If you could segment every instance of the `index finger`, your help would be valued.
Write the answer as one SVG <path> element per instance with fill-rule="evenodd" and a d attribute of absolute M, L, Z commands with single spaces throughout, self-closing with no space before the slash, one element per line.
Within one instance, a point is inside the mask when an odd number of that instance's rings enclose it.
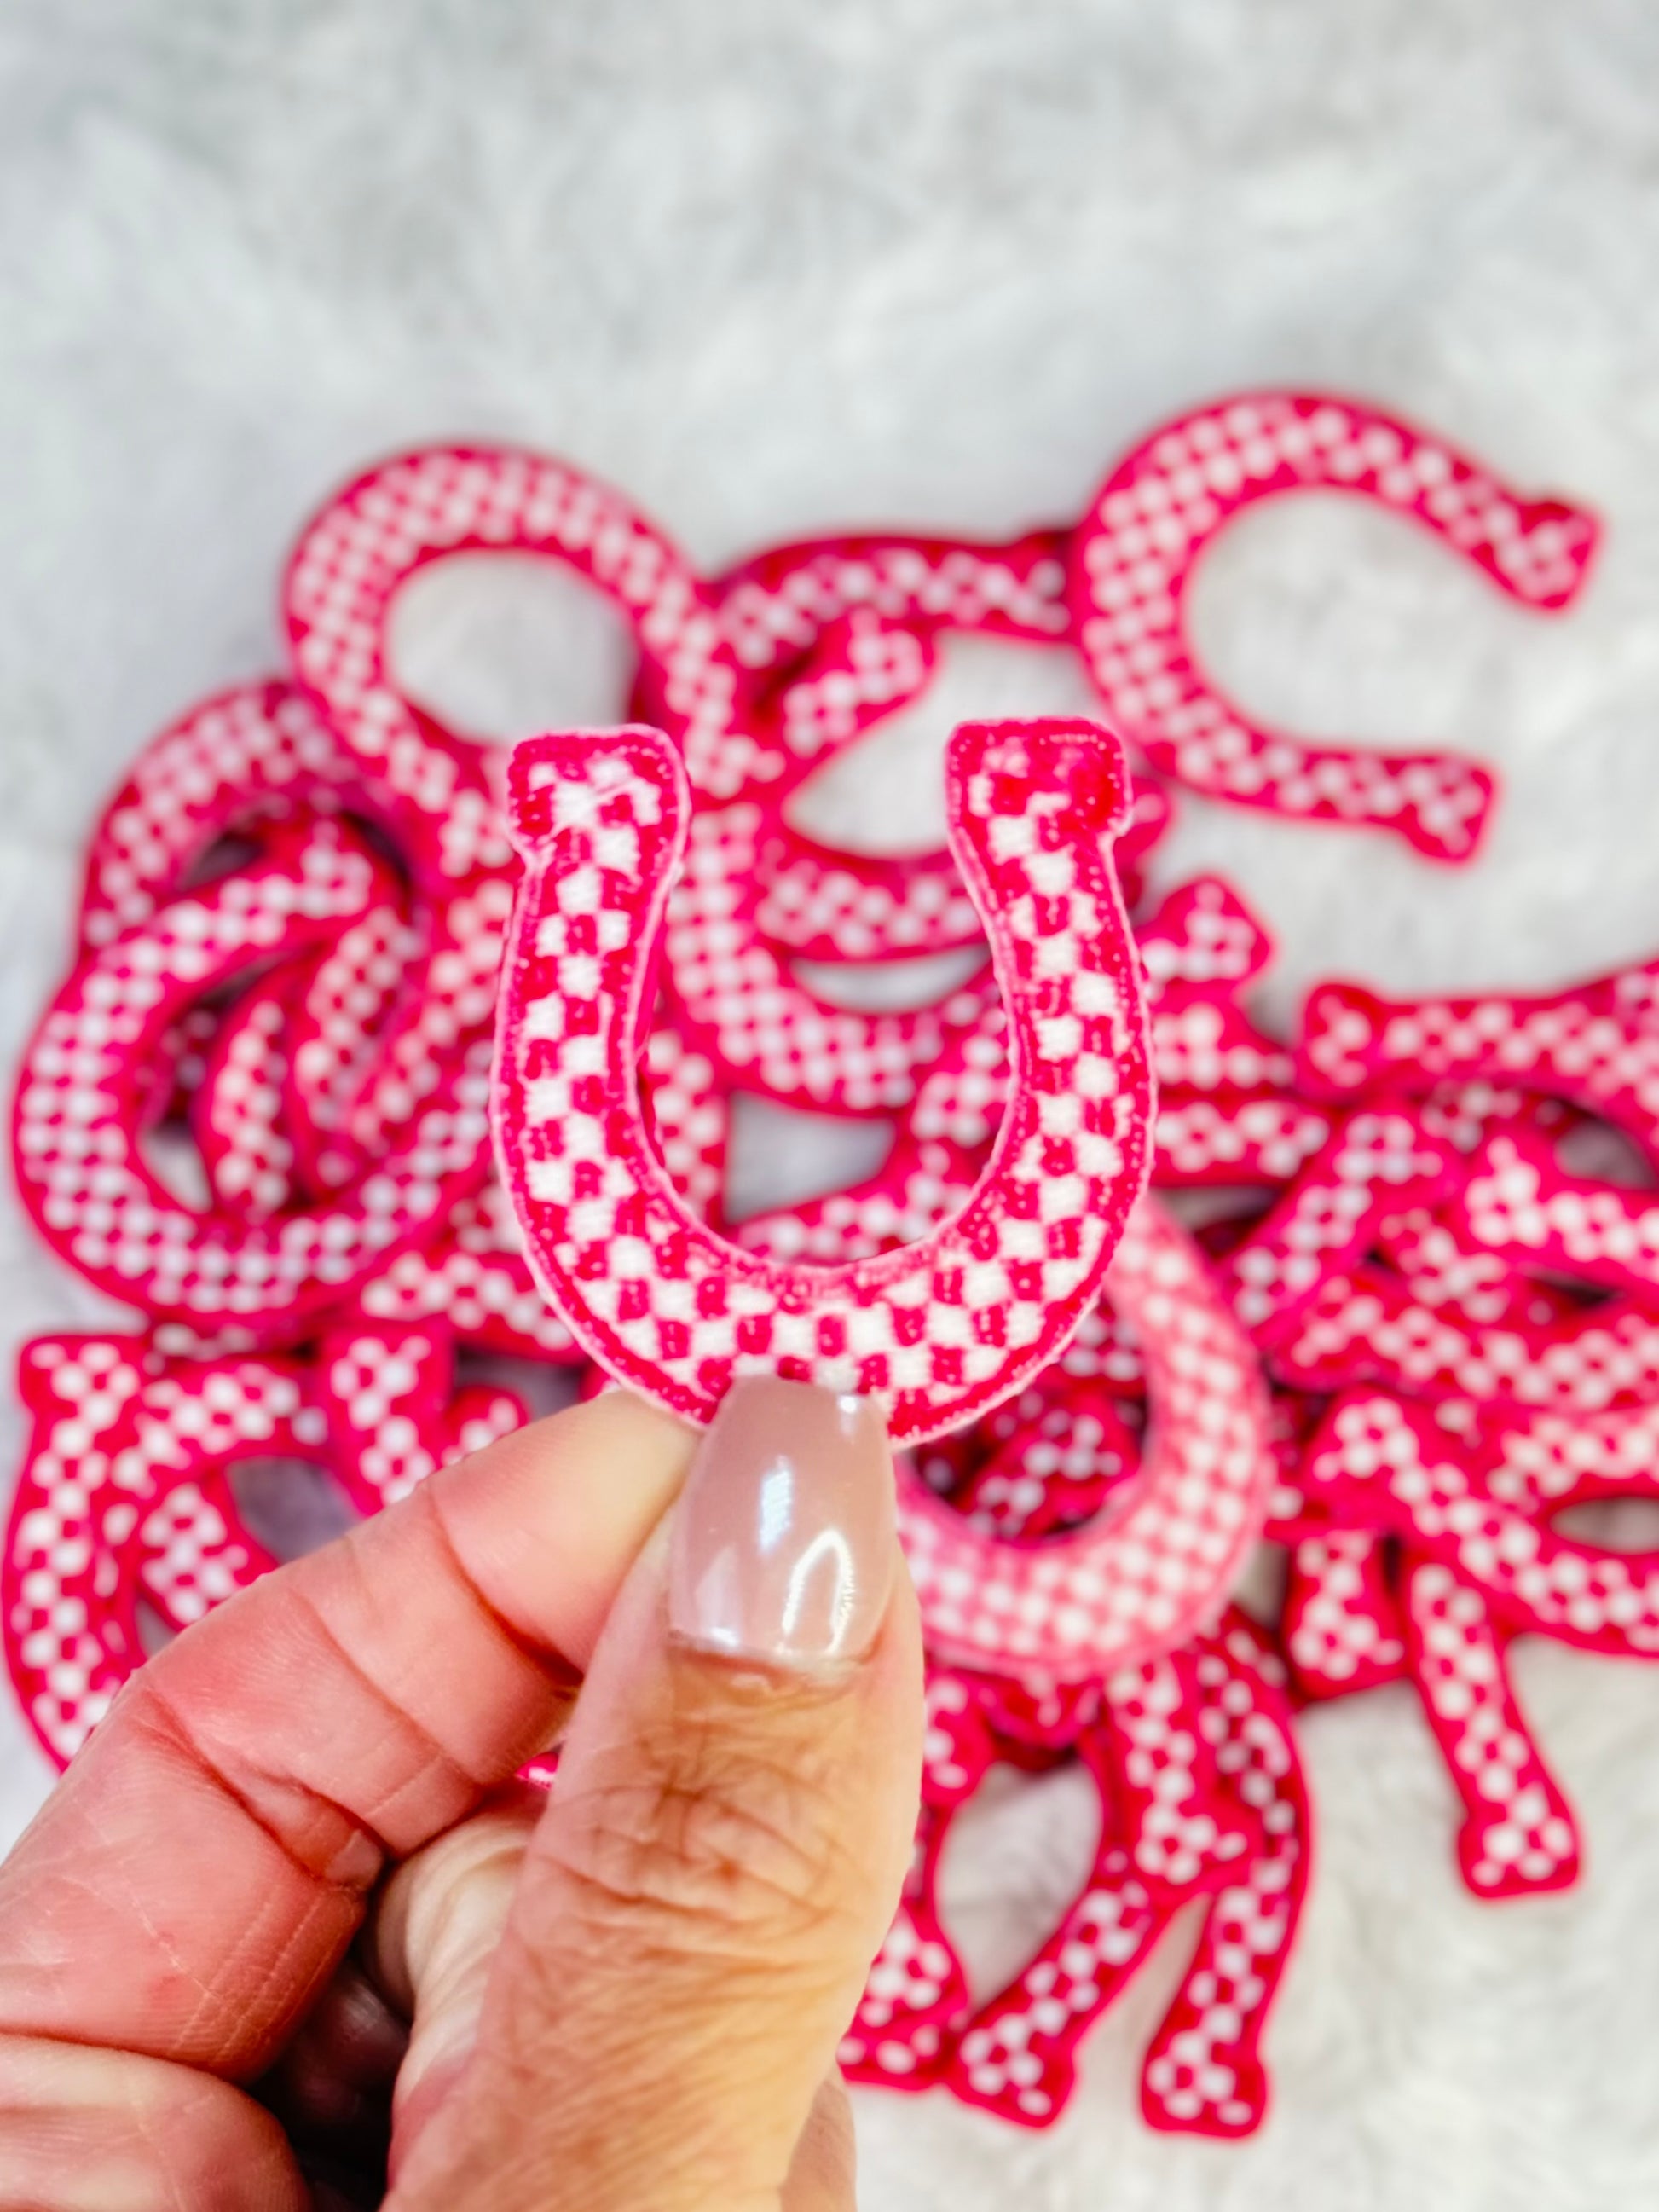
<path fill-rule="evenodd" d="M 438 1474 L 386 1513 L 264 1579 L 167 1646 L 131 1681 L 0 1872 L 0 2029 L 111 2045 L 248 2079 L 267 2066 L 344 1953 L 381 1869 L 453 1825 L 552 1737 L 627 1569 L 678 1486 L 693 1443 L 690 1431 L 619 1391 L 534 1424 Z"/>

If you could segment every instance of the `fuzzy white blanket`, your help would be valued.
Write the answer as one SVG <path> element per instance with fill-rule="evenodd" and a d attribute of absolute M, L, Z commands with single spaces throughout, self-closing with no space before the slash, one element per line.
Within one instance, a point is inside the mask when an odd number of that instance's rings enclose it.
<path fill-rule="evenodd" d="M 301 516 L 343 472 L 397 443 L 471 432 L 544 445 L 620 482 L 711 568 L 773 538 L 882 521 L 998 536 L 1073 515 L 1117 451 L 1164 414 L 1231 387 L 1282 380 L 1366 392 L 1460 440 L 1520 482 L 1599 504 L 1610 535 L 1583 609 L 1556 623 L 1519 612 L 1408 528 L 1322 500 L 1287 503 L 1238 529 L 1203 578 L 1203 634 L 1215 667 L 1251 706 L 1315 733 L 1454 741 L 1499 763 L 1508 791 L 1485 858 L 1458 875 L 1354 836 L 1304 831 L 1190 802 L 1164 875 L 1219 866 L 1237 879 L 1283 939 L 1267 1003 L 1283 1019 L 1314 975 L 1358 972 L 1389 987 L 1546 983 L 1659 947 L 1659 409 L 1651 389 L 1659 336 L 1659 16 L 1641 0 L 837 0 L 808 10 L 764 0 L 15 0 L 0 11 L 0 411 L 6 450 L 0 662 L 0 1060 L 9 1063 L 68 950 L 79 846 L 98 799 L 146 735 L 198 695 L 275 664 L 277 564 Z M 1410 1697 L 1390 1691 L 1304 1724 L 1321 1833 L 1305 1934 L 1269 2038 L 1275 2109 L 1258 2140 L 1231 2148 L 1152 2137 L 1134 2116 L 1135 2057 L 1177 1972 L 1178 1937 L 1091 2047 L 1076 2106 L 1050 2135 L 1023 2136 L 936 2099 L 860 2098 L 869 2212 L 1595 2212 L 1659 2198 L 1659 1674 L 1533 1646 L 1519 1656 L 1521 1691 L 1586 1823 L 1589 1869 L 1572 1896 L 1493 1909 L 1471 1903 L 1454 1878 L 1451 1798 Z M 614 638 L 567 586 L 526 577 L 428 594 L 406 647 L 429 691 L 505 733 L 580 714 L 611 716 Z M 1071 1880 L 1087 1823 L 1064 1781 L 989 1803 L 963 1823 L 950 1900 L 985 1977 L 1018 1960 Z M 947 712 L 1083 702 L 1075 675 L 1048 656 L 957 654 L 937 703 L 821 794 L 825 826 L 908 842 L 938 819 L 932 777 Z M 100 1317 L 98 1304 L 33 1243 L 9 1203 L 0 1231 L 0 1313 L 8 1339 Z M 757 1115 L 744 1165 L 752 1196 L 802 1188 L 830 1140 Z M 0 1832 L 14 1834 L 46 1786 L 46 1768 L 0 1701 Z M 0 1465 L 15 1459 L 20 1424 L 4 1407 Z"/>

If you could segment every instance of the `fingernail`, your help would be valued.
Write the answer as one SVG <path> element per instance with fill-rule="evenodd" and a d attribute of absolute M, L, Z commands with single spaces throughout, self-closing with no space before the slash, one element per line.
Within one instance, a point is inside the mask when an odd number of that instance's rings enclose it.
<path fill-rule="evenodd" d="M 670 1576 L 670 1622 L 676 1636 L 702 1649 L 793 1668 L 811 1668 L 862 1656 L 874 1641 L 890 1594 L 896 1538 L 894 1478 L 884 1417 L 875 1401 L 775 1378 L 752 1377 L 735 1382 L 702 1439 L 675 1510 Z"/>

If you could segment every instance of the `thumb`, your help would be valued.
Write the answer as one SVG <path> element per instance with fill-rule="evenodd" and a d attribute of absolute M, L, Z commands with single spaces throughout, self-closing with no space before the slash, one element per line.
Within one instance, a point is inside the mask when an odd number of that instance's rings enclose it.
<path fill-rule="evenodd" d="M 872 1402 L 768 1378 L 736 1385 L 701 1443 L 679 1501 L 636 1562 L 602 1634 L 576 1707 L 551 1799 L 529 1842 L 483 1997 L 475 2045 L 450 2091 L 398 2150 L 394 2212 L 582 2209 L 582 2212 L 777 2212 L 800 2188 L 791 2164 L 898 1898 L 911 1850 L 919 1785 L 922 1706 L 920 1629 L 895 1530 L 893 1471 L 879 1413 Z"/>

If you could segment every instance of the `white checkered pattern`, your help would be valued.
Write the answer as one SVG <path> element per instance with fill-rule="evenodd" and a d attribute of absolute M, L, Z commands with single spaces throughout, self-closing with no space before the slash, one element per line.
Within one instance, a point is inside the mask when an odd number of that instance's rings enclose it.
<path fill-rule="evenodd" d="M 1562 1170 L 1550 1145 L 1529 1134 L 1493 1135 L 1474 1158 L 1454 1215 L 1454 1226 L 1475 1249 L 1511 1266 L 1573 1276 L 1609 1288 L 1651 1296 L 1659 1289 L 1659 1202 L 1652 1193 L 1572 1176 Z"/>
<path fill-rule="evenodd" d="M 1355 1395 L 1335 1405 L 1304 1461 L 1301 1478 L 1312 1502 L 1325 1505 L 1340 1522 L 1390 1528 L 1480 1592 L 1502 1620 L 1586 1649 L 1634 1656 L 1659 1656 L 1659 1555 L 1611 1552 L 1563 1537 L 1517 1502 L 1512 1480 L 1507 1496 L 1480 1461 L 1425 1410 L 1379 1394 Z M 1637 1415 L 1644 1441 L 1653 1437 L 1651 1407 Z"/>
<path fill-rule="evenodd" d="M 979 916 L 948 849 L 902 855 L 854 854 L 824 847 L 794 829 L 781 813 L 774 811 L 759 836 L 755 867 L 762 889 L 756 924 L 769 943 L 796 957 L 829 963 L 854 963 L 932 955 L 970 945 L 981 935 Z M 1170 826 L 1172 808 L 1162 787 L 1142 778 L 1135 780 L 1129 820 L 1115 843 L 1113 858 L 1127 905 L 1139 897 L 1139 864 Z"/>
<path fill-rule="evenodd" d="M 1538 997 L 1501 994 L 1392 1002 L 1358 986 L 1337 982 L 1319 987 L 1307 1000 L 1298 1054 L 1309 1087 L 1323 1097 L 1381 1086 L 1419 1091 L 1446 1082 L 1518 1083 L 1603 1115 L 1632 1136 L 1652 1158 L 1659 1159 L 1659 1029 L 1626 1006 L 1619 975 L 1573 990 Z"/>
<path fill-rule="evenodd" d="M 901 1527 L 932 1646 L 962 1663 L 1048 1671 L 1064 1678 L 1131 1664 L 1176 1644 L 1215 1617 L 1260 1529 L 1273 1476 L 1255 1356 L 1223 1304 L 1194 1247 L 1150 1200 L 1137 1207 L 1106 1279 L 1117 1322 L 1137 1340 L 1152 1415 L 1139 1480 L 1122 1514 L 1028 1552 L 988 1543 L 918 1481 L 901 1485 Z M 1107 1362 L 1105 1344 L 1081 1352 L 1077 1367 L 1098 1373 Z"/>
<path fill-rule="evenodd" d="M 972 944 L 981 935 L 979 915 L 948 851 L 896 856 L 843 853 L 820 847 L 775 816 L 767 823 L 757 841 L 754 866 L 762 888 L 755 924 L 771 945 L 796 957 L 820 962 L 864 962 L 936 954 Z"/>
<path fill-rule="evenodd" d="M 1382 753 L 1310 744 L 1254 722 L 1207 679 L 1187 630 L 1187 593 L 1203 553 L 1232 517 L 1268 496 L 1314 488 L 1355 492 L 1422 522 L 1525 605 L 1554 609 L 1571 600 L 1581 584 L 1596 532 L 1591 517 L 1555 501 L 1526 501 L 1448 447 L 1373 409 L 1308 395 L 1269 392 L 1201 410 L 1158 430 L 1117 465 L 1071 538 L 1071 587 L 1076 639 L 1113 721 L 1159 771 L 1208 794 L 1310 819 L 1388 827 L 1432 857 L 1463 860 L 1473 854 L 1494 791 L 1492 777 L 1476 763 L 1450 754 Z"/>
<path fill-rule="evenodd" d="M 1352 1113 L 1319 1153 L 1300 1170 L 1285 1194 L 1231 1255 L 1223 1274 L 1238 1318 L 1253 1333 L 1280 1328 L 1304 1305 L 1334 1270 L 1348 1267 L 1370 1248 L 1382 1218 L 1409 1206 L 1434 1203 L 1458 1173 L 1458 1158 L 1449 1146 L 1429 1136 L 1419 1116 L 1404 1109 L 1378 1109 Z"/>
<path fill-rule="evenodd" d="M 300 806 L 314 814 L 343 804 L 361 781 L 361 771 L 301 691 L 274 679 L 219 694 L 193 708 L 150 741 L 93 832 L 82 894 L 80 931 L 83 951 L 106 946 L 125 930 L 148 921 L 183 888 L 193 865 L 217 839 L 234 830 L 288 818 Z"/>
<path fill-rule="evenodd" d="M 1327 1393 L 1373 1382 L 1427 1399 L 1470 1398 L 1491 1403 L 1590 1412 L 1640 1402 L 1659 1395 L 1659 1319 L 1636 1303 L 1614 1302 L 1559 1320 L 1512 1319 L 1495 1325 L 1474 1322 L 1453 1305 L 1428 1304 L 1401 1278 L 1379 1267 L 1363 1266 L 1327 1279 L 1284 1333 L 1276 1333 L 1264 1356 L 1274 1376 L 1299 1389 Z"/>
<path fill-rule="evenodd" d="M 1570 1887 L 1578 1877 L 1580 1849 L 1571 1808 L 1539 1753 L 1510 1686 L 1501 1634 L 1494 1626 L 1483 1595 L 1437 1559 L 1409 1559 L 1401 1578 L 1411 1668 L 1430 1723 L 1466 1811 L 1456 1848 L 1465 1881 L 1475 1894 L 1496 1899 Z"/>
<path fill-rule="evenodd" d="M 142 1659 L 134 1607 L 141 1590 L 173 1628 L 183 1627 L 275 1564 L 240 1524 L 224 1473 L 238 1459 L 295 1456 L 329 1467 L 362 1510 L 378 1510 L 438 1467 L 523 1424 L 526 1411 L 513 1393 L 478 1387 L 453 1391 L 451 1340 L 446 1328 L 388 1331 L 359 1324 L 330 1334 L 313 1363 L 268 1358 L 166 1359 L 143 1337 L 40 1338 L 26 1348 L 21 1376 L 33 1425 L 14 1504 L 0 1590 L 9 1659 L 26 1717 L 52 1758 L 66 1764 Z"/>
<path fill-rule="evenodd" d="M 1070 626 L 1066 604 L 1066 544 L 1063 532 L 1043 531 L 1003 547 L 895 535 L 848 537 L 774 548 L 728 573 L 715 585 L 720 627 L 742 668 L 754 678 L 794 665 L 812 652 L 827 629 L 861 610 L 898 629 L 981 631 L 1039 642 L 1064 639 Z"/>
<path fill-rule="evenodd" d="M 1158 1086 L 1179 1092 L 1248 1094 L 1272 1087 L 1283 1093 L 1291 1086 L 1293 1070 L 1291 1055 L 1256 1027 L 1231 998 L 1213 991 L 1172 986 L 1160 992 L 1152 1007 L 1152 1037 Z"/>
<path fill-rule="evenodd" d="M 839 1269 L 795 1269 L 743 1256 L 691 1218 L 646 1146 L 630 1062 L 648 946 L 686 811 L 678 757 L 655 732 L 533 740 L 513 759 L 515 835 L 530 864 L 503 999 L 496 1105 L 501 1162 L 535 1273 L 573 1330 L 606 1370 L 691 1418 L 707 1420 L 736 1373 L 773 1370 L 881 1397 L 896 1442 L 916 1441 L 964 1422 L 1041 1370 L 1095 1299 L 1124 1215 L 1144 1177 L 1148 1092 L 1141 1012 L 1127 929 L 1099 842 L 1121 804 L 1122 771 L 1114 747 L 1088 724 L 968 726 L 952 741 L 951 793 L 962 854 L 980 887 L 1025 1073 L 988 1176 L 958 1214 L 920 1245 Z"/>
<path fill-rule="evenodd" d="M 1307 1875 L 1308 1807 L 1274 1663 L 1243 1617 L 1231 1613 L 1218 1632 L 1169 1660 L 1115 1679 L 1109 1696 L 1074 1696 L 1040 1719 L 1044 1697 L 1011 1680 L 935 1671 L 930 1680 L 923 1811 L 915 1872 L 840 2056 L 851 2078 L 912 2089 L 941 2082 L 958 2098 L 1018 2124 L 1043 2128 L 1057 2118 L 1073 2087 L 1079 2048 L 1091 2026 L 1122 1993 L 1181 1907 L 1198 1896 L 1210 1899 L 1196 1955 L 1146 2057 L 1142 2106 L 1153 2125 L 1222 2136 L 1245 2133 L 1260 2122 L 1267 2096 L 1259 2043 L 1294 1929 Z M 1103 1837 L 1081 1892 L 1039 1951 L 1002 1991 L 971 2008 L 965 1978 L 939 1917 L 933 1890 L 949 1820 L 1000 1752 L 1029 1764 L 1033 1752 L 1079 1756 L 1102 1792 Z"/>
<path fill-rule="evenodd" d="M 975 1527 L 988 1535 L 1030 1541 L 1092 1521 L 1103 1511 L 1115 1516 L 1130 1501 L 1139 1477 L 1141 1438 L 1101 1387 L 1062 1380 L 1048 1391 L 1034 1385 L 1039 1408 L 975 1468 L 952 1498 L 953 1506 Z"/>
<path fill-rule="evenodd" d="M 1559 1322 L 1569 1318 L 1573 1303 L 1565 1290 L 1531 1281 L 1523 1272 L 1493 1252 L 1480 1249 L 1461 1226 L 1462 1196 L 1455 1194 L 1438 1212 L 1425 1207 L 1411 1208 L 1379 1224 L 1375 1249 L 1407 1280 L 1413 1295 L 1425 1304 L 1449 1311 L 1478 1327 L 1516 1322 Z"/>
<path fill-rule="evenodd" d="M 1401 1612 L 1387 1576 L 1382 1539 L 1369 1530 L 1333 1529 L 1299 1540 L 1293 1547 L 1279 1635 L 1297 1691 L 1310 1700 L 1344 1694 L 1398 1678 L 1407 1662 Z"/>
<path fill-rule="evenodd" d="M 989 975 L 975 978 L 939 1001 L 910 1012 L 878 1014 L 835 1007 L 811 994 L 762 937 L 757 917 L 757 845 L 767 816 L 758 801 L 745 801 L 719 810 L 699 809 L 690 816 L 684 869 L 670 896 L 663 951 L 673 1020 L 714 1063 L 726 1086 L 757 1090 L 802 1109 L 869 1113 L 902 1108 L 912 1097 L 921 1073 L 939 1058 L 954 1035 L 980 1028 L 996 991 Z"/>
<path fill-rule="evenodd" d="M 937 1141 L 914 1142 L 902 1137 L 877 1176 L 860 1186 L 746 1219 L 734 1227 L 732 1240 L 742 1249 L 768 1255 L 781 1261 L 840 1266 L 920 1241 L 949 1217 L 978 1181 L 985 1162 L 980 1151 Z"/>
<path fill-rule="evenodd" d="M 1215 1734 L 1217 1765 L 1262 1825 L 1261 1850 L 1211 1903 L 1194 1962 L 1146 2056 L 1142 2112 L 1152 2126 L 1231 2137 L 1253 2132 L 1266 2114 L 1268 2086 L 1261 2055 L 1261 2034 L 1290 1952 L 1308 1879 L 1311 1821 L 1306 1789 L 1291 1729 L 1279 1663 L 1246 1617 L 1233 1610 L 1199 1655 L 1197 1672 L 1200 1690 L 1207 1693 L 1201 1722 Z"/>
<path fill-rule="evenodd" d="M 51 1757 L 65 1765 L 142 1658 L 134 1611 L 142 1535 L 166 1490 L 236 1455 L 305 1450 L 308 1442 L 297 1370 L 284 1362 L 228 1360 L 193 1385 L 139 1338 L 44 1337 L 25 1347 L 20 1382 L 33 1425 L 15 1496 L 0 1589 L 9 1667 L 27 1718 Z"/>
<path fill-rule="evenodd" d="M 220 1480 L 185 1480 L 167 1490 L 138 1528 L 137 1577 L 142 1593 L 171 1629 L 180 1632 L 278 1564 L 274 1558 L 240 1528 L 229 1493 Z"/>
<path fill-rule="evenodd" d="M 1330 1112 L 1269 1089 L 1244 1096 L 1229 1091 L 1211 1096 L 1160 1087 L 1156 1122 L 1154 1186 L 1170 1188 L 1289 1182 L 1330 1139 L 1334 1124 Z"/>
<path fill-rule="evenodd" d="M 667 540 L 614 493 L 560 462 L 509 448 L 436 448 L 412 453 L 367 473 L 326 507 L 301 537 L 289 572 L 285 605 L 295 668 L 392 818 L 430 902 L 425 957 L 413 964 L 382 1042 L 381 1060 L 349 1117 L 344 1160 L 354 1171 L 452 1075 L 458 1055 L 489 1031 L 510 914 L 512 858 L 499 808 L 502 755 L 441 728 L 403 696 L 390 664 L 386 630 L 398 589 L 425 564 L 466 550 L 539 555 L 565 562 L 611 596 L 632 624 L 642 654 L 638 687 L 651 713 L 681 745 L 694 788 L 712 803 L 732 799 L 751 779 L 769 781 L 786 764 L 775 745 L 737 724 L 739 679 L 702 586 Z"/>
<path fill-rule="evenodd" d="M 389 1131 L 366 1129 L 361 1109 L 353 1125 L 360 1141 L 349 1149 L 343 1136 L 355 1102 L 370 1089 L 371 1111 L 390 1105 L 398 1121 L 409 1118 L 404 1102 L 370 1081 L 380 1054 L 381 1032 L 409 969 L 424 949 L 422 932 L 393 900 L 384 900 L 338 934 L 296 994 L 289 1028 L 290 1070 L 286 1105 L 302 1174 L 313 1192 L 323 1196 L 343 1188 L 386 1140 Z"/>
<path fill-rule="evenodd" d="M 16 1102 L 15 1143 L 21 1192 L 46 1241 L 82 1274 L 113 1296 L 204 1329 L 230 1325 L 279 1337 L 374 1272 L 397 1248 L 437 1225 L 457 1195 L 483 1176 L 487 1164 L 487 1055 L 475 1048 L 411 1125 L 407 1141 L 336 1204 L 260 1220 L 188 1209 L 149 1170 L 139 1152 L 134 1074 L 179 1006 L 199 998 L 248 965 L 322 942 L 366 911 L 375 897 L 375 871 L 325 823 L 297 844 L 290 862 L 274 861 L 182 896 L 85 962 L 65 985 L 42 1023 L 24 1061 Z"/>
<path fill-rule="evenodd" d="M 295 1149 L 285 1120 L 285 1091 L 289 1064 L 289 1008 L 283 988 L 264 986 L 253 988 L 229 1011 L 221 1026 L 192 1103 L 191 1127 L 216 1206 L 252 1221 L 265 1221 L 291 1202 L 295 1195 Z"/>
<path fill-rule="evenodd" d="M 1233 887 L 1219 878 L 1200 875 L 1172 890 L 1151 915 L 1136 926 L 1136 936 L 1150 984 L 1156 994 L 1177 985 L 1232 994 L 1258 975 L 1269 963 L 1273 949 L 1272 938 Z"/>
<path fill-rule="evenodd" d="M 289 570 L 284 601 L 295 671 L 349 750 L 366 768 L 443 876 L 462 881 L 480 866 L 507 867 L 511 858 L 492 802 L 484 750 L 438 728 L 398 691 L 390 665 L 386 628 L 399 587 L 430 562 L 467 550 L 540 555 L 568 564 L 612 598 L 635 628 L 653 707 L 682 744 L 695 788 L 726 799 L 756 771 L 753 743 L 732 730 L 737 678 L 703 589 L 675 548 L 616 493 L 556 460 L 509 448 L 432 447 L 397 458 L 358 477 L 322 510 L 300 538 Z"/>
<path fill-rule="evenodd" d="M 365 1315 L 374 1320 L 411 1322 L 442 1316 L 465 1342 L 504 1354 L 578 1365 L 586 1357 L 532 1278 L 506 1194 L 493 1178 L 480 1189 L 461 1196 L 432 1242 L 401 1250 L 361 1285 L 356 1294 Z"/>
<path fill-rule="evenodd" d="M 314 1386 L 316 1400 L 326 1419 L 332 1469 L 360 1510 L 370 1515 L 399 1500 L 436 1470 L 524 1425 L 528 1417 L 523 1402 L 512 1392 L 481 1386 L 453 1387 L 453 1340 L 446 1322 L 422 1326 L 379 1327 L 349 1323 L 330 1332 L 319 1347 Z"/>

